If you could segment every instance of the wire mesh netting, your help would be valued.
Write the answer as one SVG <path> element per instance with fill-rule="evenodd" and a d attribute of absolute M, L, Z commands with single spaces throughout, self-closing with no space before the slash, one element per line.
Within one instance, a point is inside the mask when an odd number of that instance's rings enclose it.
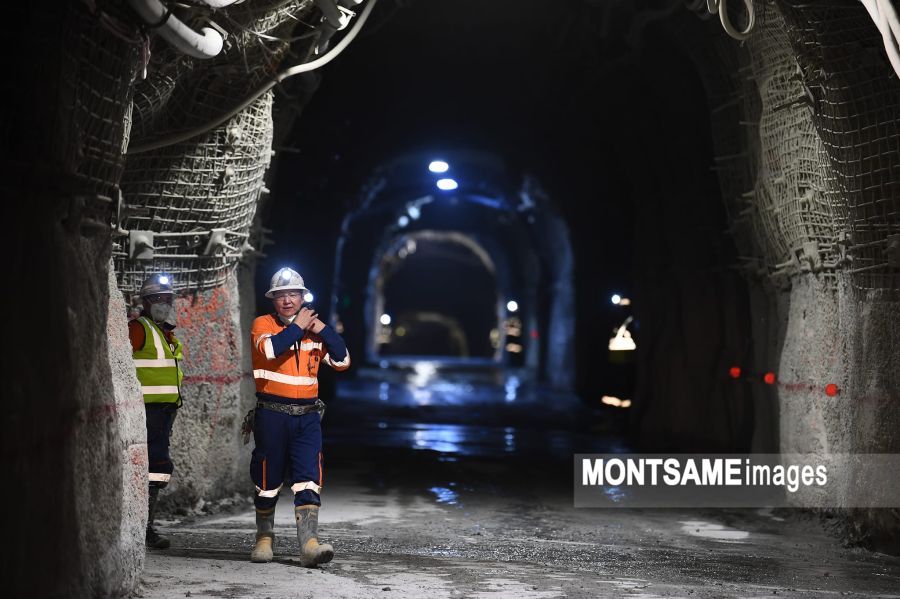
<path fill-rule="evenodd" d="M 121 227 L 131 233 L 114 247 L 114 259 L 120 288 L 126 292 L 135 292 L 150 273 L 169 272 L 178 291 L 198 291 L 221 285 L 241 259 L 254 253 L 249 238 L 272 152 L 272 92 L 267 92 L 250 106 L 207 133 L 155 149 L 129 154 L 122 186 L 126 203 Z M 186 57 L 163 45 L 155 48 L 147 79 L 138 83 L 135 95 L 132 146 L 174 138 L 185 131 L 216 121 L 239 105 L 273 75 L 289 51 L 292 32 L 308 33 L 313 27 L 303 21 L 312 3 L 308 0 L 241 3 L 211 14 L 230 34 L 225 51 L 213 60 L 201 61 Z M 135 252 L 137 237 L 153 252 Z"/>
<path fill-rule="evenodd" d="M 123 180 L 123 190 L 127 199 L 125 225 L 130 231 L 153 231 L 153 261 L 129 259 L 130 248 L 124 241 L 113 251 L 120 287 L 125 291 L 136 291 L 151 272 L 169 272 L 178 290 L 199 290 L 221 285 L 234 265 L 243 255 L 271 153 L 272 126 L 271 115 L 272 94 L 267 93 L 251 106 L 226 124 L 203 136 L 201 140 L 169 146 L 160 151 L 137 155 L 129 159 L 129 167 Z"/>
<path fill-rule="evenodd" d="M 839 235 L 834 241 L 839 245 L 843 269 L 853 286 L 864 289 L 900 289 L 900 256 L 890 243 L 900 244 L 900 82 L 888 65 L 881 36 L 868 14 L 858 3 L 828 1 L 802 4 L 783 3 L 790 37 L 813 107 L 813 118 L 822 143 L 821 157 L 829 165 L 828 196 L 844 207 Z"/>
<path fill-rule="evenodd" d="M 812 273 L 832 288 L 845 275 L 856 288 L 898 288 L 900 151 L 900 88 L 884 57 L 881 38 L 864 9 L 855 2 L 828 0 L 800 6 L 784 1 L 762 5 L 756 29 L 744 45 L 723 52 L 723 44 L 737 45 L 721 33 L 714 62 L 722 63 L 727 74 L 711 94 L 713 122 L 731 122 L 732 127 L 714 127 L 719 155 L 716 161 L 731 227 L 746 267 L 780 282 L 800 273 Z M 259 111 L 268 98 L 202 138 L 129 157 L 125 182 L 127 210 L 122 227 L 155 232 L 156 254 L 153 262 L 136 260 L 124 240 L 116 249 L 116 263 L 122 287 L 133 289 L 148 271 L 172 271 L 182 289 L 201 289 L 218 285 L 241 256 L 257 206 L 270 145 L 255 153 L 245 142 L 271 143 L 271 119 L 261 122 Z M 136 87 L 132 144 L 157 140 L 210 121 L 238 103 L 275 72 L 294 40 L 308 38 L 314 46 L 315 24 L 305 22 L 311 3 L 305 0 L 240 3 L 211 14 L 232 32 L 229 44 L 221 56 L 206 62 L 184 57 L 164 45 L 155 50 L 148 79 Z"/>
<path fill-rule="evenodd" d="M 774 276 L 804 272 L 817 272 L 830 286 L 834 284 L 839 255 L 836 243 L 839 229 L 843 220 L 841 198 L 828 193 L 828 164 L 823 159 L 823 147 L 811 117 L 807 92 L 787 36 L 783 20 L 777 12 L 771 9 L 748 45 L 752 75 L 757 85 L 760 102 L 758 133 L 759 162 L 756 184 L 748 198 L 754 217 L 752 221 L 756 239 L 763 251 L 769 273 Z"/>
<path fill-rule="evenodd" d="M 741 253 L 742 266 L 783 286 L 796 274 L 812 273 L 831 289 L 842 279 L 859 289 L 897 289 L 900 285 L 897 259 L 888 251 L 892 238 L 900 246 L 898 204 L 900 200 L 900 107 L 898 83 L 884 55 L 881 38 L 864 9 L 857 3 L 824 1 L 800 8 L 782 4 L 762 6 L 754 32 L 744 44 L 738 45 L 714 26 L 713 41 L 706 47 L 699 41 L 690 49 L 702 70 L 710 95 L 719 179 L 737 247 Z M 718 60 L 708 61 L 708 52 L 713 51 Z"/>
<path fill-rule="evenodd" d="M 60 72 L 62 78 L 61 95 L 71 116 L 67 121 L 67 130 L 63 135 L 69 142 L 57 146 L 66 153 L 64 161 L 74 180 L 67 184 L 80 205 L 76 209 L 83 228 L 87 224 L 108 232 L 119 193 L 118 186 L 124 167 L 123 145 L 127 139 L 130 120 L 131 92 L 142 39 L 136 29 L 127 29 L 116 6 L 89 7 L 77 3 L 68 7 L 67 15 L 70 24 L 64 29 L 65 37 L 61 42 L 68 51 L 64 52 Z"/>

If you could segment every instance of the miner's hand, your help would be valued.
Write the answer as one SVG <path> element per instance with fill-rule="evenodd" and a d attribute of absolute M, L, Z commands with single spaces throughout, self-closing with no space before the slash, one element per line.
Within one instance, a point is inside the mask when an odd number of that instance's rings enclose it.
<path fill-rule="evenodd" d="M 325 323 L 319 319 L 317 317 L 313 322 L 309 330 L 313 333 L 318 334 L 325 328 Z"/>
<path fill-rule="evenodd" d="M 294 322 L 298 326 L 305 331 L 310 329 L 317 317 L 317 313 L 310 309 L 306 308 L 302 308 L 298 314 Z"/>

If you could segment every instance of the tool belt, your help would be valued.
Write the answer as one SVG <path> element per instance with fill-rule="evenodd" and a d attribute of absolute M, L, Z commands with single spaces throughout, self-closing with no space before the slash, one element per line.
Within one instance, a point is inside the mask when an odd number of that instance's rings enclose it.
<path fill-rule="evenodd" d="M 257 401 L 257 407 L 289 414 L 293 416 L 298 416 L 313 412 L 319 412 L 320 418 L 324 415 L 325 405 L 320 399 L 316 399 L 315 403 L 311 404 L 305 404 L 301 405 L 262 401 Z"/>

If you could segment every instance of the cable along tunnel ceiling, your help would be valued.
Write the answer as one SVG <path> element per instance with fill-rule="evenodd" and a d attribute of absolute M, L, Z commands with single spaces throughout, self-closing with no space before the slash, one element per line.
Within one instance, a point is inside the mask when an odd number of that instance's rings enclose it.
<path fill-rule="evenodd" d="M 169 272 L 178 291 L 210 289 L 222 285 L 239 260 L 256 255 L 262 239 L 261 227 L 252 227 L 259 203 L 265 192 L 264 177 L 272 156 L 273 124 L 273 92 L 267 92 L 226 122 L 190 139 L 166 145 L 158 142 L 215 121 L 246 100 L 267 82 L 287 54 L 298 20 L 311 10 L 312 0 L 246 2 L 214 13 L 230 34 L 224 51 L 216 58 L 205 61 L 184 56 L 155 39 L 145 79 L 136 81 L 129 148 L 142 148 L 128 154 L 121 186 L 124 200 L 120 210 L 118 239 L 112 251 L 119 287 L 126 292 L 136 291 L 149 272 Z"/>
<path fill-rule="evenodd" d="M 721 34 L 716 43 L 737 57 L 725 95 L 712 98 L 713 120 L 729 126 L 713 128 L 719 152 L 716 162 L 733 231 L 744 254 L 741 267 L 782 283 L 798 273 L 814 273 L 833 289 L 843 273 L 855 288 L 900 288 L 900 171 L 900 126 L 892 117 L 900 108 L 900 93 L 879 55 L 881 39 L 865 11 L 856 6 L 831 2 L 797 8 L 786 2 L 759 12 L 755 29 L 741 48 Z M 149 271 L 169 271 L 179 290 L 199 290 L 220 286 L 239 259 L 253 255 L 261 240 L 260 227 L 252 227 L 271 155 L 273 98 L 269 92 L 226 123 L 190 140 L 127 156 L 121 187 L 125 198 L 118 220 L 120 235 L 113 251 L 120 289 L 136 290 Z M 221 55 L 207 62 L 183 56 L 155 40 L 146 78 L 135 85 L 130 146 L 139 146 L 210 121 L 251 95 L 280 65 L 296 32 L 298 15 L 308 13 L 312 2 L 244 2 L 219 11 L 233 39 Z"/>

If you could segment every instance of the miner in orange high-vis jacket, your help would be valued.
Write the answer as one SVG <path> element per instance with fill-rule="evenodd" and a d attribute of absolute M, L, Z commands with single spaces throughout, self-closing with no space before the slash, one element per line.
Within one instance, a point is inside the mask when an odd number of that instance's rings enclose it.
<path fill-rule="evenodd" d="M 350 366 L 350 357 L 343 339 L 335 330 L 320 320 L 314 310 L 303 305 L 308 291 L 301 276 L 289 267 L 275 273 L 265 297 L 272 299 L 275 312 L 255 318 L 250 335 L 253 373 L 258 397 L 253 429 L 255 444 L 250 466 L 250 474 L 257 491 L 255 497 L 257 532 L 251 562 L 269 562 L 273 559 L 274 539 L 274 510 L 282 484 L 287 481 L 293 491 L 301 565 L 309 567 L 330 561 L 334 555 L 332 545 L 318 543 L 317 525 L 323 474 L 321 417 L 325 405 L 318 397 L 318 371 L 322 362 L 341 372 Z"/>

